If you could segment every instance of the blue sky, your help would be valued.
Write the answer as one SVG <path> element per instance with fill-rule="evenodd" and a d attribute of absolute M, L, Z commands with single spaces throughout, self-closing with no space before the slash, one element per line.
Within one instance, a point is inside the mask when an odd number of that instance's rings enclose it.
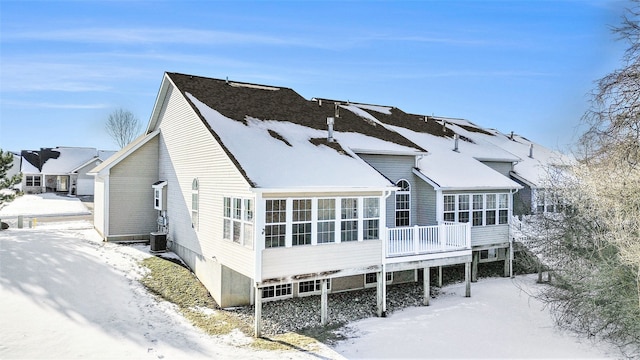
<path fill-rule="evenodd" d="M 320 97 L 394 106 L 411 113 L 464 118 L 480 125 L 515 132 L 550 147 L 563 149 L 572 142 L 596 80 L 618 67 L 625 43 L 617 42 L 609 27 L 618 24 L 627 2 L 601 0 L 545 1 L 264 1 L 0 1 L 0 148 L 15 151 L 60 146 L 86 146 L 112 150 L 118 148 L 103 128 L 107 117 L 117 107 L 132 111 L 146 126 L 165 70 L 169 71 L 293 88 L 305 98 Z"/>

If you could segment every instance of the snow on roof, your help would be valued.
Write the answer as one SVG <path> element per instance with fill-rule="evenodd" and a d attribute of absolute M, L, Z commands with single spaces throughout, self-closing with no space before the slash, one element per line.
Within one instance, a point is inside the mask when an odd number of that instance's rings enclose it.
<path fill-rule="evenodd" d="M 68 174 L 80 165 L 97 156 L 97 150 L 94 148 L 58 147 L 51 149 L 60 153 L 59 158 L 49 158 L 42 166 L 41 173 L 46 174 Z"/>
<path fill-rule="evenodd" d="M 572 158 L 558 151 L 552 150 L 518 135 L 507 135 L 493 129 L 484 129 L 484 132 L 468 132 L 466 135 L 478 142 L 488 142 L 497 146 L 513 154 L 519 158 L 513 169 L 512 175 L 516 178 L 534 187 L 543 187 L 551 169 L 571 165 L 574 161 Z M 452 126 L 457 131 L 456 124 Z"/>
<path fill-rule="evenodd" d="M 28 174 L 48 174 L 57 175 L 68 174 L 80 167 L 99 157 L 99 153 L 95 148 L 83 147 L 57 147 L 55 148 L 42 148 L 39 150 L 26 150 L 21 153 L 23 159 L 21 167 L 22 172 Z M 111 153 L 104 151 L 104 155 Z"/>
<path fill-rule="evenodd" d="M 116 153 L 117 151 L 98 150 L 98 158 L 103 161 L 107 159 Z"/>
<path fill-rule="evenodd" d="M 450 138 L 434 136 L 427 133 L 422 133 L 401 127 L 392 126 L 393 129 L 416 143 L 424 144 L 430 153 L 419 160 L 417 170 L 437 185 L 444 190 L 463 190 L 514 189 L 521 188 L 520 185 L 484 164 L 474 158 L 472 153 L 462 150 L 458 152 L 454 151 L 454 141 Z"/>
<path fill-rule="evenodd" d="M 228 118 L 204 103 L 190 93 L 185 94 L 195 106 L 222 143 L 233 155 L 254 185 L 261 188 L 311 188 L 315 187 L 332 188 L 344 187 L 355 188 L 375 187 L 380 188 L 393 186 L 392 183 L 354 154 L 349 148 L 356 147 L 370 147 L 409 151 L 416 150 L 357 133 L 341 132 L 334 132 L 335 143 L 327 142 L 327 131 L 317 129 L 287 121 L 271 120 L 264 120 L 253 117 L 246 117 L 244 122 Z"/>

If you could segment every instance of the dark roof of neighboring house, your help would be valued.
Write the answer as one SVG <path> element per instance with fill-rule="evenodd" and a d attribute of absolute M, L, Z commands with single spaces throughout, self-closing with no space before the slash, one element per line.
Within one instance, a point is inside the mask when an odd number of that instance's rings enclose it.
<path fill-rule="evenodd" d="M 189 93 L 216 111 L 227 117 L 244 123 L 247 116 L 263 120 L 287 121 L 314 129 L 327 130 L 327 118 L 334 115 L 334 104 L 325 102 L 320 106 L 315 102 L 307 100 L 290 88 L 236 82 L 176 73 L 166 73 L 183 94 Z M 358 133 L 391 142 L 425 152 L 425 149 L 397 133 L 386 128 L 366 121 L 362 118 L 348 111 L 341 111 L 339 118 L 335 120 L 334 128 L 335 132 L 349 132 Z M 400 118 L 404 114 L 398 110 Z"/>

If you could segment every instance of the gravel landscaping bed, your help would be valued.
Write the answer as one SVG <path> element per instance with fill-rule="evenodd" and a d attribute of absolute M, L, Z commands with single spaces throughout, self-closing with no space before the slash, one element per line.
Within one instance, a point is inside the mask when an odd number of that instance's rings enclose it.
<path fill-rule="evenodd" d="M 263 334 L 268 335 L 273 335 L 312 328 L 320 326 L 320 313 L 321 301 L 319 295 L 262 303 Z M 376 288 L 328 294 L 328 313 L 329 321 L 328 326 L 340 326 L 359 319 L 377 316 L 376 299 Z M 389 286 L 387 292 L 387 314 L 411 306 L 422 306 L 422 296 L 423 292 L 421 283 L 409 283 Z M 254 306 L 238 308 L 233 311 L 251 324 L 254 320 Z M 432 298 L 437 294 L 438 288 L 432 287 L 431 293 Z"/>

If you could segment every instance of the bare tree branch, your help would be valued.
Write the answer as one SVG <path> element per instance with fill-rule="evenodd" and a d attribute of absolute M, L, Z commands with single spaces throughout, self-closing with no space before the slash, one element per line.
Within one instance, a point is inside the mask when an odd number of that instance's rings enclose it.
<path fill-rule="evenodd" d="M 140 134 L 141 125 L 136 117 L 128 110 L 118 109 L 111 113 L 108 118 L 105 127 L 107 132 L 113 139 L 120 148 L 122 148 L 128 144 Z"/>

